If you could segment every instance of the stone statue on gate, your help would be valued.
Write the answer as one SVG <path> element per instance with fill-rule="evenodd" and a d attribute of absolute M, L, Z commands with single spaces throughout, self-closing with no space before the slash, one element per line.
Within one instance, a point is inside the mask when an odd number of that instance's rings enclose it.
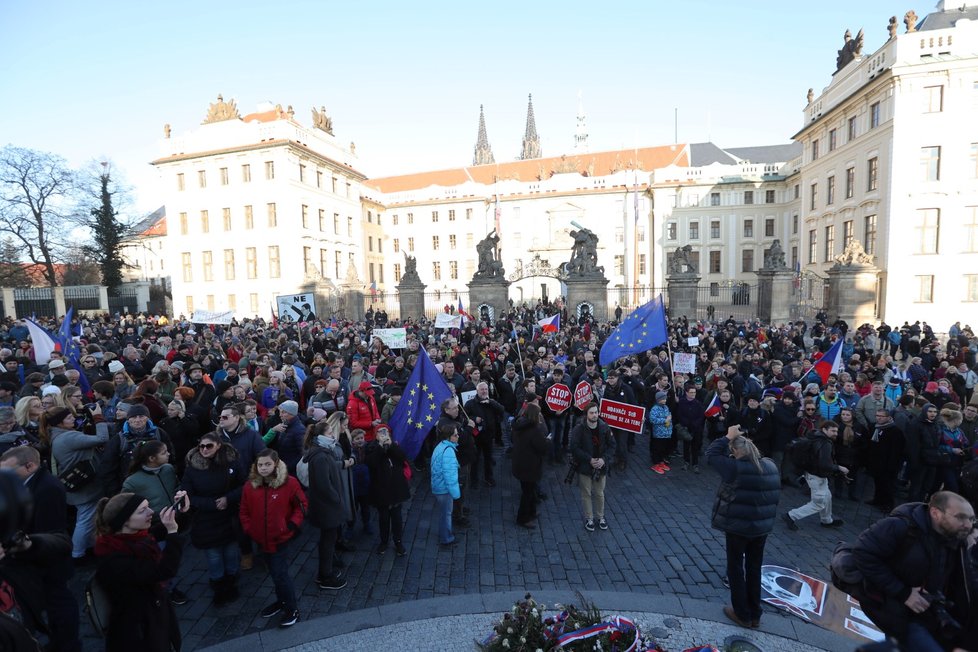
<path fill-rule="evenodd" d="M 500 239 L 495 230 L 494 230 L 476 245 L 478 257 L 478 268 L 473 278 L 483 279 L 503 277 L 505 273 L 501 262 L 499 259 L 498 246 Z"/>
<path fill-rule="evenodd" d="M 834 259 L 837 264 L 841 266 L 871 266 L 874 262 L 874 257 L 866 252 L 860 242 L 852 238 L 841 254 Z"/>
<path fill-rule="evenodd" d="M 770 248 L 765 252 L 764 257 L 763 268 L 781 270 L 787 269 L 785 254 L 779 239 L 775 239 Z"/>
<path fill-rule="evenodd" d="M 669 264 L 669 273 L 675 275 L 688 274 L 694 274 L 698 271 L 696 266 L 692 261 L 692 245 L 686 245 L 676 249 Z"/>
<path fill-rule="evenodd" d="M 563 265 L 565 274 L 579 276 L 590 276 L 603 275 L 604 267 L 597 264 L 597 250 L 598 236 L 592 231 L 586 228 L 570 231 L 570 235 L 574 240 L 570 260 Z"/>
<path fill-rule="evenodd" d="M 415 257 L 411 256 L 404 252 L 405 260 L 405 271 L 401 277 L 400 284 L 409 283 L 414 283 L 421 284 L 422 282 L 417 271 L 417 261 Z"/>
<path fill-rule="evenodd" d="M 844 46 L 838 51 L 837 62 L 837 68 L 836 72 L 842 70 L 845 66 L 856 58 L 861 56 L 862 50 L 864 43 L 864 34 L 861 28 L 855 38 L 852 38 L 851 31 L 847 29 L 844 36 Z"/>

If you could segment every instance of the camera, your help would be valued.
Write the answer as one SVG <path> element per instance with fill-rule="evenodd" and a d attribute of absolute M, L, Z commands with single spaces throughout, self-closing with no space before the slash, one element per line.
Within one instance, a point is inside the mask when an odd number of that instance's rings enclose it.
<path fill-rule="evenodd" d="M 572 461 L 569 466 L 567 474 L 564 480 L 564 484 L 573 484 L 578 473 L 578 463 L 573 461 Z"/>
<path fill-rule="evenodd" d="M 942 592 L 929 592 L 921 590 L 920 595 L 929 601 L 930 605 L 929 609 L 937 623 L 939 634 L 945 640 L 953 639 L 963 631 L 963 627 L 947 610 L 954 607 L 954 603 L 948 600 Z"/>

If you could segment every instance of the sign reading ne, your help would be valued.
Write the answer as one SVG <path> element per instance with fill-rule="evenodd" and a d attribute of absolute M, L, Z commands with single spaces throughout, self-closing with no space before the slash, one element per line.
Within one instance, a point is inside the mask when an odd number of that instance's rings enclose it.
<path fill-rule="evenodd" d="M 599 415 L 610 427 L 636 433 L 642 432 L 646 409 L 641 406 L 637 406 L 602 398 L 599 408 Z"/>
<path fill-rule="evenodd" d="M 593 402 L 593 392 L 591 384 L 585 380 L 581 380 L 575 388 L 574 395 L 574 404 L 577 409 L 583 411 L 589 403 Z"/>
<path fill-rule="evenodd" d="M 567 385 L 560 383 L 555 383 L 546 392 L 545 402 L 549 409 L 558 415 L 567 410 L 571 404 L 571 392 Z"/>
<path fill-rule="evenodd" d="M 286 322 L 308 322 L 317 320 L 316 314 L 315 297 L 313 293 L 303 293 L 305 294 L 279 295 L 276 299 L 276 307 L 278 315 L 278 320 Z"/>
<path fill-rule="evenodd" d="M 406 328 L 374 328 L 371 335 L 378 338 L 387 346 L 393 349 L 402 349 L 406 348 Z"/>

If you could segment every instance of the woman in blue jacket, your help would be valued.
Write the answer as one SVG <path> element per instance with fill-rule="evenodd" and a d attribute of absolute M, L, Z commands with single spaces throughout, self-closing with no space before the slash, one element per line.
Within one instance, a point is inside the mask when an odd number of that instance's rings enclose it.
<path fill-rule="evenodd" d="M 438 427 L 439 442 L 432 453 L 430 469 L 431 477 L 431 490 L 437 501 L 437 516 L 439 527 L 439 544 L 443 549 L 455 545 L 456 539 L 452 531 L 452 515 L 453 501 L 461 497 L 458 475 L 459 469 L 457 454 L 459 432 L 455 423 L 441 423 Z"/>

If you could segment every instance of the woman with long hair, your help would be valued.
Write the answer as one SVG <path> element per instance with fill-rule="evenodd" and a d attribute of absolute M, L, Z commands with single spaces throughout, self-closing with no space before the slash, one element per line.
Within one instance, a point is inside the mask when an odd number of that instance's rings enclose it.
<path fill-rule="evenodd" d="M 205 551 L 210 582 L 214 596 L 214 606 L 220 606 L 236 599 L 238 594 L 236 586 L 241 556 L 234 525 L 234 517 L 240 500 L 245 473 L 239 466 L 239 456 L 232 445 L 224 443 L 216 432 L 203 434 L 198 445 L 188 452 L 181 487 L 188 494 L 190 505 L 196 512 L 190 535 L 192 545 Z"/>
<path fill-rule="evenodd" d="M 865 458 L 869 443 L 865 429 L 856 421 L 854 408 L 849 407 L 843 407 L 833 420 L 839 424 L 839 435 L 833 442 L 834 459 L 838 465 L 844 466 L 849 470 L 847 475 L 836 475 L 834 479 L 833 495 L 840 497 L 847 493 L 849 500 L 856 501 L 861 500 L 865 482 L 865 474 L 860 473 L 866 462 Z"/>
<path fill-rule="evenodd" d="M 718 489 L 713 509 L 712 527 L 724 531 L 726 537 L 727 567 L 731 604 L 723 608 L 724 614 L 733 622 L 743 627 L 758 628 L 761 616 L 761 569 L 766 536 L 773 530 L 781 488 L 779 469 L 772 460 L 763 457 L 752 441 L 742 435 L 740 426 L 729 427 L 725 437 L 720 437 L 713 441 L 706 451 L 707 463 L 720 475 L 722 482 Z"/>
<path fill-rule="evenodd" d="M 345 518 L 343 499 L 344 489 L 341 472 L 347 464 L 337 439 L 340 429 L 339 422 L 341 413 L 336 413 L 328 419 L 317 423 L 307 429 L 305 441 L 305 453 L 303 459 L 308 466 L 309 476 L 308 496 L 309 500 L 309 518 L 311 523 L 320 530 L 318 545 L 318 571 L 316 580 L 319 589 L 338 590 L 346 586 L 346 579 L 335 567 L 334 561 L 336 544 Z"/>
<path fill-rule="evenodd" d="M 101 415 L 97 408 L 93 411 L 96 422 L 96 435 L 91 435 L 75 430 L 75 416 L 68 408 L 56 407 L 50 409 L 41 416 L 40 435 L 42 441 L 50 442 L 51 449 L 52 471 L 56 476 L 65 473 L 77 465 L 89 462 L 97 466 L 99 456 L 96 448 L 109 442 L 109 425 L 101 420 Z M 84 559 L 91 543 L 96 506 L 102 494 L 102 485 L 95 477 L 75 490 L 66 492 L 66 503 L 75 507 L 77 514 L 72 539 L 72 558 L 79 560 Z"/>
<path fill-rule="evenodd" d="M 70 385 L 62 388 L 59 404 L 71 411 L 75 417 L 75 429 L 90 434 L 95 434 L 95 418 L 91 411 L 84 403 L 84 395 L 80 387 Z"/>
<path fill-rule="evenodd" d="M 182 556 L 183 540 L 178 534 L 175 507 L 166 507 L 159 513 L 159 521 L 166 532 L 163 549 L 150 534 L 154 512 L 145 496 L 126 492 L 98 501 L 95 515 L 98 534 L 95 550 L 98 561 L 95 578 L 108 595 L 112 607 L 106 634 L 106 652 L 169 652 L 180 649 L 181 639 L 179 625 L 165 583 L 175 576 Z"/>
<path fill-rule="evenodd" d="M 166 408 L 158 397 L 159 384 L 152 378 L 146 378 L 138 384 L 130 396 L 130 399 L 134 402 L 140 402 L 147 407 L 150 413 L 150 417 L 154 423 L 159 424 L 166 415 Z"/>
<path fill-rule="evenodd" d="M 519 506 L 515 520 L 519 526 L 529 529 L 535 528 L 534 522 L 537 517 L 537 486 L 543 476 L 543 460 L 549 449 L 547 430 L 540 407 L 531 402 L 513 424 L 512 471 L 514 476 L 520 482 L 521 494 Z"/>
<path fill-rule="evenodd" d="M 15 427 L 24 432 L 26 438 L 30 441 L 30 445 L 38 450 L 42 458 L 42 466 L 50 470 L 50 442 L 41 442 L 39 434 L 39 421 L 43 412 L 40 399 L 33 396 L 27 396 L 18 400 L 14 407 Z"/>

